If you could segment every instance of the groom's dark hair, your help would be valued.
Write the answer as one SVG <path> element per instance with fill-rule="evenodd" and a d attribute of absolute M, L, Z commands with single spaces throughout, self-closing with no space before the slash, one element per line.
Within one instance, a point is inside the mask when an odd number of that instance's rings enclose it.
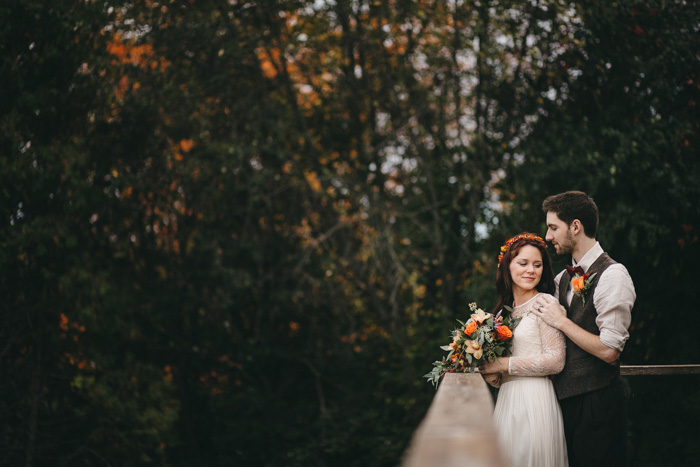
<path fill-rule="evenodd" d="M 590 238 L 595 238 L 597 230 L 599 219 L 598 209 L 593 199 L 581 191 L 569 191 L 559 194 L 550 196 L 545 199 L 542 206 L 544 212 L 554 212 L 559 218 L 559 219 L 569 225 L 576 219 L 580 221 L 583 227 L 585 235 Z"/>

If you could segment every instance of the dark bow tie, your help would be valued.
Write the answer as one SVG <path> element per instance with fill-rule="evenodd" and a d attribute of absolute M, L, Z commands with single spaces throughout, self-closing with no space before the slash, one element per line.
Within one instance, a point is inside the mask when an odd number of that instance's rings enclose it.
<path fill-rule="evenodd" d="M 583 275 L 585 274 L 581 266 L 572 267 L 568 265 L 565 266 L 565 267 L 571 277 L 575 276 L 577 274 Z"/>

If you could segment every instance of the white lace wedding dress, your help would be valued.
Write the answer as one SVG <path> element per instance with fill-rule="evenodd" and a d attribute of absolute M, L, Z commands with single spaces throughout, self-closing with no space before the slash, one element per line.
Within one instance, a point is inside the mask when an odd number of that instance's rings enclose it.
<path fill-rule="evenodd" d="M 568 465 L 565 439 L 561 412 L 552 383 L 547 375 L 559 373 L 563 368 L 565 361 L 565 343 L 563 334 L 547 324 L 530 312 L 535 300 L 535 298 L 513 309 L 513 316 L 522 318 L 514 332 L 513 343 L 508 374 L 504 374 L 500 385 L 494 414 L 502 449 L 508 461 L 514 466 L 547 467 L 560 467 Z"/>

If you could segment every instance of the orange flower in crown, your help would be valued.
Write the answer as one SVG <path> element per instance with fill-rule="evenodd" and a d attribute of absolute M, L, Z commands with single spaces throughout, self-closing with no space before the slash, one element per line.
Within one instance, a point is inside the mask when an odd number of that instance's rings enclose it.
<path fill-rule="evenodd" d="M 532 234 L 520 234 L 511 238 L 500 248 L 500 252 L 498 258 L 498 264 L 499 268 L 503 257 L 510 247 L 514 242 L 520 239 L 527 239 L 532 240 L 541 244 L 545 249 L 546 245 L 543 239 L 539 236 Z"/>

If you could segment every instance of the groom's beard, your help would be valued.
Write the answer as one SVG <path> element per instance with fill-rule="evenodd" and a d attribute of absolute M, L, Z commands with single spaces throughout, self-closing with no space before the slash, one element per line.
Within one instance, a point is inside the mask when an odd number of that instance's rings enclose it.
<path fill-rule="evenodd" d="M 569 231 L 566 236 L 563 242 L 555 244 L 555 250 L 558 255 L 569 255 L 573 253 L 575 245 L 573 237 Z"/>

